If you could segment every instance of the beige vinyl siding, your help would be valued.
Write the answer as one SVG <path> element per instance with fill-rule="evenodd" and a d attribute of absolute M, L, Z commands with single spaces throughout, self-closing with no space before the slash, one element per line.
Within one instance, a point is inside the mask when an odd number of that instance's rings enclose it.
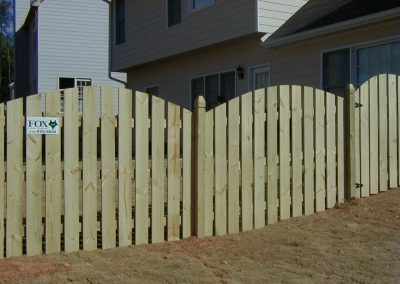
<path fill-rule="evenodd" d="M 126 1 L 126 43 L 114 46 L 114 69 L 119 71 L 128 68 L 190 51 L 223 42 L 249 35 L 257 32 L 256 9 L 256 0 L 232 0 L 228 1 L 216 0 L 214 5 L 192 12 L 188 12 L 188 0 L 182 0 L 182 23 L 169 28 L 167 27 L 166 0 L 150 1 L 139 0 L 137 1 Z"/>
<path fill-rule="evenodd" d="M 258 31 L 264 33 L 271 34 L 275 31 L 301 7 L 308 1 L 306 0 L 287 0 L 283 1 L 271 0 L 258 0 Z"/>
<path fill-rule="evenodd" d="M 159 96 L 188 108 L 191 106 L 190 89 L 190 79 L 206 74 L 211 74 L 235 69 L 239 63 L 245 70 L 245 80 L 236 80 L 237 95 L 243 94 L 249 90 L 249 71 L 252 66 L 270 64 L 271 80 L 271 85 L 286 84 L 296 84 L 312 86 L 317 88 L 321 88 L 321 51 L 354 45 L 362 44 L 372 41 L 398 36 L 398 28 L 400 20 L 397 20 L 337 34 L 318 38 L 282 48 L 268 49 L 261 47 L 259 38 L 255 36 L 236 41 L 227 45 L 188 55 L 140 68 L 133 69 L 128 71 L 128 87 L 134 89 L 143 91 L 147 85 L 159 85 Z"/>

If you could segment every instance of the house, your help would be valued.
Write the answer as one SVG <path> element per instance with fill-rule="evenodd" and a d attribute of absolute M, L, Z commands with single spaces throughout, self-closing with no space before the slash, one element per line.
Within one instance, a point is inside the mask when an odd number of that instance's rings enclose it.
<path fill-rule="evenodd" d="M 99 85 L 110 85 L 116 87 L 123 87 L 126 81 L 126 74 L 110 72 L 110 22 L 110 8 L 111 2 L 100 0 L 47 0 L 43 1 L 25 0 L 15 0 L 15 49 L 16 53 L 15 84 L 16 97 L 21 97 L 37 93 L 73 87 L 79 87 L 80 93 L 80 103 L 82 99 L 82 86 Z"/>
<path fill-rule="evenodd" d="M 140 0 L 134 1 L 114 0 L 114 31 L 113 70 L 128 73 L 128 87 L 161 96 L 188 108 L 192 106 L 195 97 L 200 94 L 204 94 L 209 106 L 243 93 L 252 87 L 252 78 L 260 77 L 260 84 L 269 84 L 269 60 L 264 56 L 265 50 L 261 45 L 261 38 L 266 34 L 271 34 L 278 28 L 304 4 L 306 0 L 288 0 L 283 4 L 279 1 L 257 0 L 166 0 L 150 1 Z"/>
<path fill-rule="evenodd" d="M 298 82 L 293 78 L 294 82 L 314 86 L 340 95 L 344 94 L 346 86 L 351 82 L 356 88 L 375 75 L 383 73 L 390 73 L 400 75 L 400 2 L 395 0 L 387 0 L 367 1 L 361 0 L 319 1 L 311 0 L 305 5 L 272 35 L 266 39 L 262 45 L 273 54 L 279 61 L 294 55 L 299 59 L 294 61 L 291 67 L 300 70 L 302 79 Z"/>
<path fill-rule="evenodd" d="M 194 0 L 136 1 L 114 0 L 114 28 L 112 66 L 114 71 L 127 72 L 129 88 L 140 90 L 165 98 L 190 109 L 197 95 L 204 95 L 209 107 L 251 90 L 271 85 L 284 84 L 302 84 L 338 92 L 350 81 L 358 85 L 364 80 L 377 72 L 399 73 L 399 29 L 400 25 L 399 2 L 395 0 L 362 1 L 358 0 L 313 0 L 307 1 L 297 0 L 275 1 L 249 0 Z M 364 58 L 375 58 L 375 53 L 384 53 L 378 62 Z M 384 52 L 390 48 L 390 53 Z"/>

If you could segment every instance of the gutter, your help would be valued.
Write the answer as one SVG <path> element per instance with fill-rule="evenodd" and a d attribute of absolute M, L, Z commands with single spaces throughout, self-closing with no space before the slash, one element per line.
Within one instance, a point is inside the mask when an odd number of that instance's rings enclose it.
<path fill-rule="evenodd" d="M 112 66 L 112 27 L 113 29 L 112 20 L 112 8 L 111 10 L 112 1 L 105 0 L 101 0 L 109 5 L 109 26 L 108 39 L 109 43 L 108 50 L 108 75 L 109 79 L 119 83 L 123 84 L 126 89 L 127 86 L 127 82 L 120 80 L 112 76 L 112 70 L 111 72 Z"/>
<path fill-rule="evenodd" d="M 368 24 L 373 24 L 384 20 L 399 19 L 400 17 L 400 8 L 396 8 L 388 10 L 353 19 L 309 30 L 278 38 L 266 39 L 261 45 L 266 48 L 271 48 L 278 47 L 294 43 L 300 41 L 317 37 L 324 35 L 341 31 L 352 28 L 356 28 Z"/>

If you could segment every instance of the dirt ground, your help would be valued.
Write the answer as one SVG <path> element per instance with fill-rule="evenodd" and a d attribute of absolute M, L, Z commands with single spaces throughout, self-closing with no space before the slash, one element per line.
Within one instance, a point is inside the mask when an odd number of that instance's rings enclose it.
<path fill-rule="evenodd" d="M 66 282 L 85 283 L 216 283 L 324 283 L 328 282 L 387 283 L 394 283 L 400 279 L 400 222 L 400 188 L 367 199 L 355 200 L 323 213 L 282 222 L 259 230 L 228 236 L 202 239 L 192 238 L 183 241 L 158 245 L 146 245 L 126 248 L 92 252 L 84 252 L 35 257 L 22 257 L 0 261 L 0 283 L 62 283 Z"/>

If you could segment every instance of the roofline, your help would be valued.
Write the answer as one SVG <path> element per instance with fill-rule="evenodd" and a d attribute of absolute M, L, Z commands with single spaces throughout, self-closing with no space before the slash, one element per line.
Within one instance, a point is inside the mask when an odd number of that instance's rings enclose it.
<path fill-rule="evenodd" d="M 384 20 L 396 19 L 400 17 L 400 8 L 394 8 L 388 10 L 368 15 L 345 21 L 309 30 L 278 38 L 272 39 L 267 38 L 262 44 L 263 47 L 268 48 L 278 47 L 286 45 L 297 42 L 303 40 L 313 38 L 324 35 L 344 30 L 378 22 Z"/>

